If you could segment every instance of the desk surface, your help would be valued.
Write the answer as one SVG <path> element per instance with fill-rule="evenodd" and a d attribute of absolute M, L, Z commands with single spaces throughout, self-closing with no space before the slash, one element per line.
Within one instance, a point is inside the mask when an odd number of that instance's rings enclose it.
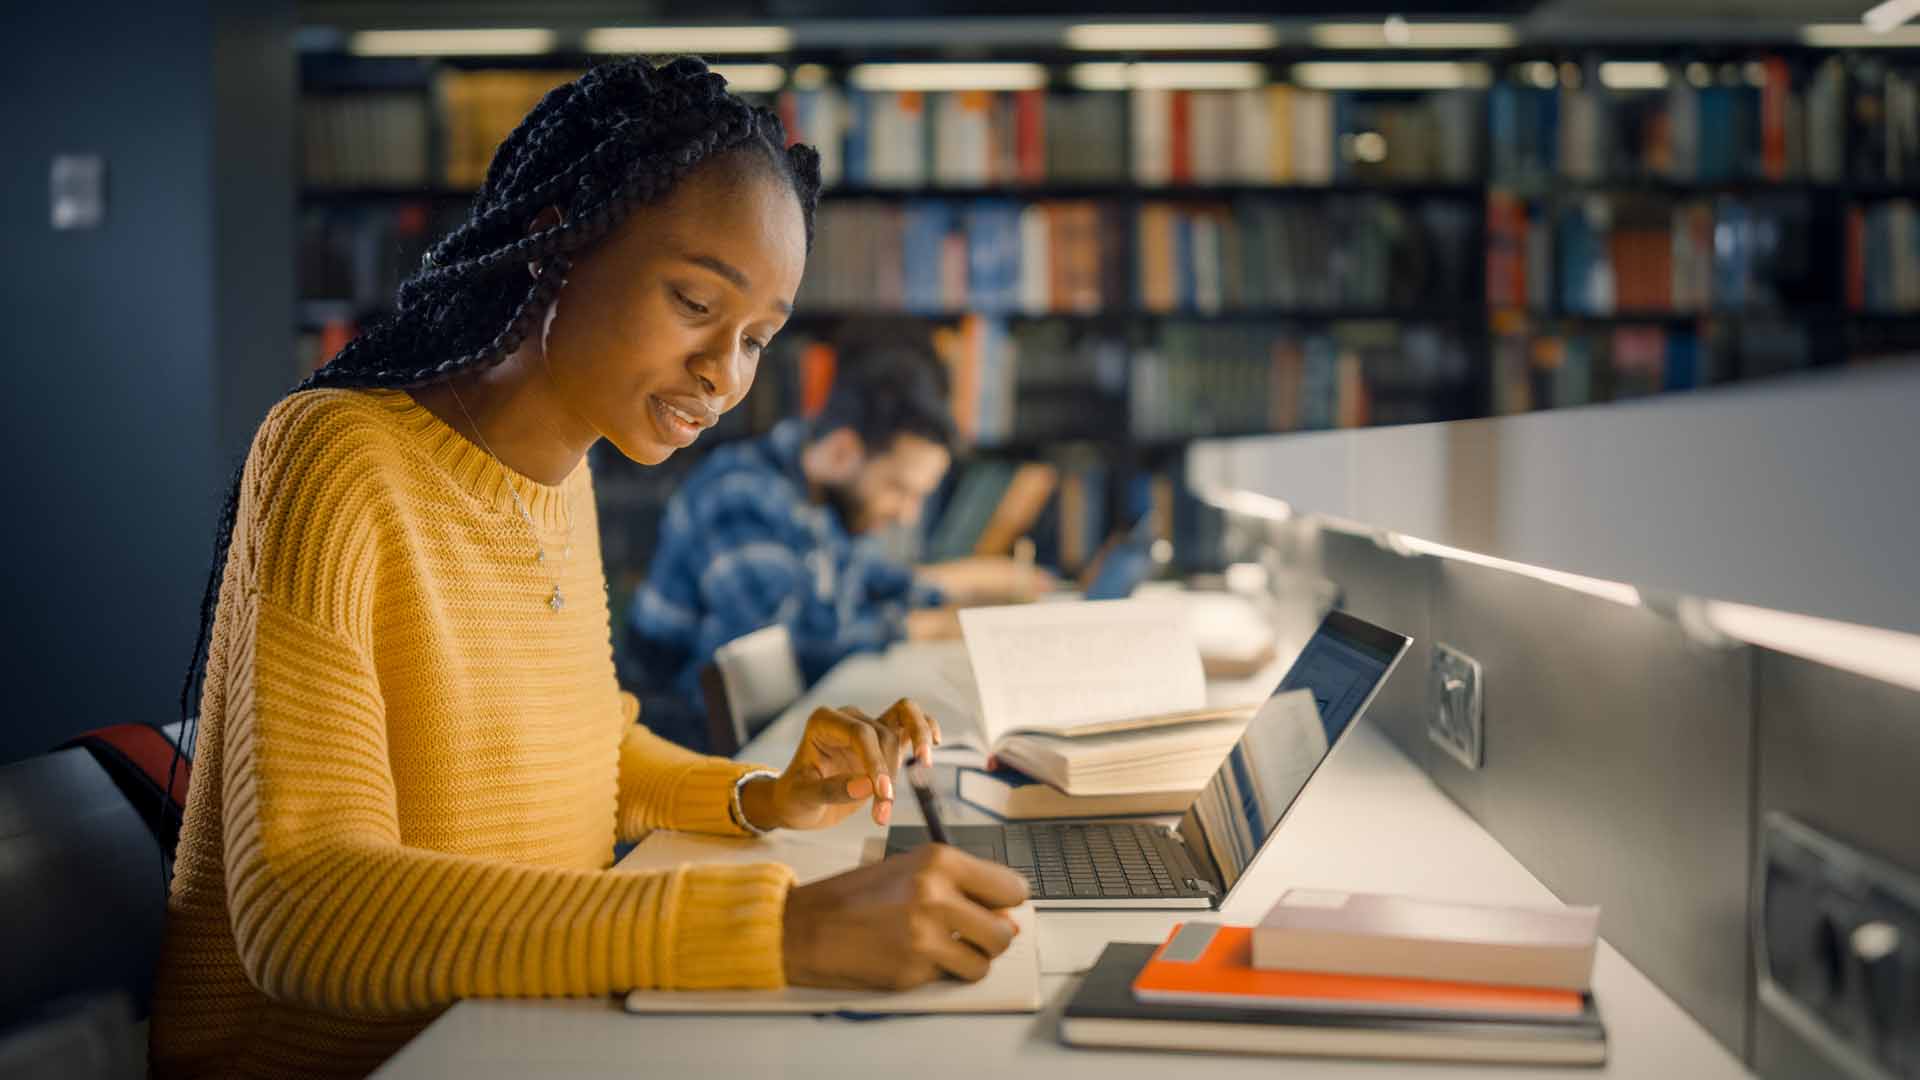
<path fill-rule="evenodd" d="M 1213 1057 L 1074 1050 L 1057 1042 L 1058 1015 L 1079 976 L 1055 974 L 1042 978 L 1049 1005 L 1038 1015 L 903 1018 L 867 1021 L 803 1017 L 642 1017 L 623 1014 L 614 1001 L 469 1001 L 452 1008 L 380 1071 L 385 1077 L 708 1076 L 846 1077 L 891 1071 L 920 1080 L 937 1077 L 1156 1078 L 1204 1070 L 1204 1076 L 1264 1077 L 1481 1075 L 1485 1067 L 1223 1056 Z M 1256 922 L 1282 889 L 1294 885 L 1395 892 L 1492 903 L 1554 903 L 1556 898 L 1364 719 L 1348 734 L 1309 785 L 1219 917 L 1230 922 Z M 1749 1076 L 1737 1059 L 1604 941 L 1594 969 L 1595 992 L 1610 1038 L 1610 1062 L 1604 1070 L 1501 1069 L 1502 1080 L 1542 1077 Z M 951 646 L 901 646 L 882 657 L 857 657 L 841 665 L 746 748 L 741 758 L 780 764 L 792 754 L 807 712 L 817 703 L 853 704 L 875 711 L 905 693 L 921 699 L 953 734 L 952 718 L 971 715 L 941 672 L 952 668 Z M 655 834 L 621 865 L 638 867 L 694 858 L 748 860 L 778 856 L 806 879 L 854 865 L 879 830 L 859 815 L 835 829 L 748 842 Z M 1097 939 L 1158 940 L 1180 914 L 1125 915 L 1041 912 L 1043 969 L 1080 968 Z M 911 800 L 895 805 L 905 821 Z"/>

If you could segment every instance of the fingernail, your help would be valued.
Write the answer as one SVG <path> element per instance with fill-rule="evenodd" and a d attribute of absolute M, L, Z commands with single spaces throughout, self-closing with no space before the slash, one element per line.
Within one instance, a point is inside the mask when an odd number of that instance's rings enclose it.
<path fill-rule="evenodd" d="M 879 780 L 879 789 L 883 798 L 890 801 L 894 798 L 894 787 L 891 778 L 883 775 Z"/>
<path fill-rule="evenodd" d="M 857 799 L 865 798 L 873 793 L 873 787 L 871 781 L 865 777 L 857 777 L 847 781 L 846 790 L 848 797 Z"/>
<path fill-rule="evenodd" d="M 890 822 L 892 802 L 882 802 L 877 804 L 878 808 L 876 816 L 880 824 L 885 825 Z"/>

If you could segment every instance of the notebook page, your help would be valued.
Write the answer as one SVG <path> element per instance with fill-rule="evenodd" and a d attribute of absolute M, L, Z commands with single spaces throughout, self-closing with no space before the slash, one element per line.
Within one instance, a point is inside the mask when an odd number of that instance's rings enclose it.
<path fill-rule="evenodd" d="M 852 1012 L 873 1014 L 992 1013 L 1037 1012 L 1041 1005 L 1040 966 L 1037 928 L 1032 904 L 1024 904 L 1010 913 L 1021 928 L 1006 952 L 992 962 L 987 976 L 976 984 L 944 979 L 902 992 L 840 990 L 808 987 L 790 987 L 775 991 L 630 991 L 624 1004 L 630 1013 L 821 1013 Z"/>
<path fill-rule="evenodd" d="M 1075 728 L 1201 709 L 1206 705 L 1206 688 L 1199 655 L 1193 641 L 1186 607 L 1177 597 L 1072 603 L 1053 603 L 970 609 L 960 612 L 961 626 L 980 699 L 980 723 L 990 745 L 1014 730 L 1070 734 Z"/>

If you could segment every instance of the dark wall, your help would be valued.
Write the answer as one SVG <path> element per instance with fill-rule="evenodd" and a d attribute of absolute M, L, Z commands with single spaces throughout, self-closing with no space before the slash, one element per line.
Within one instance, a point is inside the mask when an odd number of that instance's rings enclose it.
<path fill-rule="evenodd" d="M 0 266 L 0 308 L 9 330 L 8 361 L 0 370 L 0 444 L 13 464 L 7 528 L 0 532 L 9 685 L 8 720 L 0 726 L 0 762 L 35 753 L 79 730 L 111 722 L 171 719 L 179 676 L 189 650 L 227 455 L 244 447 L 241 416 L 258 417 L 292 369 L 292 4 L 156 4 L 78 0 L 52 5 L 10 5 L 4 23 L 11 56 L 1 70 L 0 222 L 11 254 Z M 97 153 L 106 158 L 108 198 L 106 219 L 96 230 L 54 231 L 48 218 L 50 160 L 62 152 Z"/>

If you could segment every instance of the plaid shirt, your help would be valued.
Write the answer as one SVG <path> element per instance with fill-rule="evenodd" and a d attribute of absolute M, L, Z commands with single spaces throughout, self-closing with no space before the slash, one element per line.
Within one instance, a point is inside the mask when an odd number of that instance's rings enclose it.
<path fill-rule="evenodd" d="M 939 591 L 881 553 L 875 544 L 850 536 L 835 510 L 811 501 L 799 461 L 807 430 L 803 420 L 787 420 L 762 438 L 719 448 L 691 472 L 669 501 L 655 558 L 631 608 L 630 622 L 649 684 L 699 706 L 698 673 L 721 644 L 777 622 L 788 627 L 800 668 L 809 686 L 840 660 L 856 652 L 879 651 L 903 637 L 907 611 L 944 602 Z"/>

